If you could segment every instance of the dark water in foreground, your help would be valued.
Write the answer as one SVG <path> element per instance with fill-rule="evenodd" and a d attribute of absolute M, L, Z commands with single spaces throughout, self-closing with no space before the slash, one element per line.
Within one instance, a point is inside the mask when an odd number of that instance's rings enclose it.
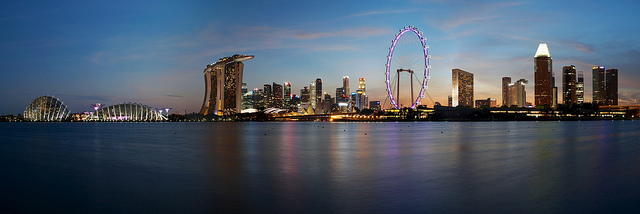
<path fill-rule="evenodd" d="M 372 213 L 462 213 L 477 212 L 512 213 L 551 213 L 620 212 L 637 213 L 640 209 L 640 121 L 574 121 L 570 122 L 462 122 L 382 123 L 285 123 L 0 123 L 0 212 L 106 212 L 110 213 L 169 212 L 205 212 Z"/>

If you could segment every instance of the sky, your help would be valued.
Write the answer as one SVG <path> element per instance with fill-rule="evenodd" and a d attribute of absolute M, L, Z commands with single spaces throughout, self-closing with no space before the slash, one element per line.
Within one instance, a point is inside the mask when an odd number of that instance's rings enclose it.
<path fill-rule="evenodd" d="M 475 99 L 494 98 L 501 101 L 501 77 L 508 76 L 514 80 L 527 78 L 527 101 L 533 102 L 533 58 L 539 43 L 548 43 L 557 84 L 561 90 L 561 67 L 573 64 L 585 74 L 585 100 L 591 102 L 591 67 L 596 66 L 619 69 L 619 104 L 637 104 L 640 92 L 640 31 L 638 27 L 640 3 L 636 1 L 492 1 L 421 0 L 405 1 L 147 1 L 117 1 L 6 1 L 0 9 L 0 114 L 21 114 L 28 104 L 39 96 L 52 95 L 60 99 L 73 112 L 89 111 L 93 102 L 108 105 L 131 102 L 141 103 L 158 108 L 172 108 L 172 113 L 199 112 L 204 96 L 203 71 L 206 65 L 233 54 L 251 54 L 256 58 L 244 62 L 244 80 L 250 88 L 260 88 L 265 84 L 291 82 L 293 94 L 317 78 L 322 78 L 324 91 L 334 96 L 336 87 L 342 87 L 342 76 L 350 76 L 352 89 L 356 87 L 358 78 L 366 78 L 368 100 L 385 102 L 385 65 L 388 52 L 396 33 L 406 26 L 414 26 L 424 33 L 429 47 L 431 70 L 427 93 L 436 101 L 444 104 L 451 93 L 451 69 L 459 68 L 474 74 Z M 432 101 L 422 102 L 432 107 Z"/>

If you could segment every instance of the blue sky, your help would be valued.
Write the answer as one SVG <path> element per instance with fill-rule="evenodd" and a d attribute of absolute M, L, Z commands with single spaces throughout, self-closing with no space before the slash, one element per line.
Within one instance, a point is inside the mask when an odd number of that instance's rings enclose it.
<path fill-rule="evenodd" d="M 99 102 L 108 105 L 129 102 L 143 103 L 153 107 L 170 107 L 179 112 L 197 112 L 201 106 L 204 93 L 203 68 L 221 57 L 236 54 L 253 54 L 255 58 L 245 62 L 244 78 L 250 88 L 260 87 L 264 84 L 291 82 L 294 93 L 318 77 L 323 79 L 325 91 L 333 95 L 343 76 L 350 75 L 352 88 L 357 84 L 357 78 L 364 77 L 367 81 L 367 91 L 370 100 L 385 101 L 384 70 L 385 59 L 394 36 L 403 26 L 414 26 L 423 31 L 430 49 L 432 67 L 428 93 L 436 101 L 444 103 L 451 92 L 451 68 L 460 68 L 475 74 L 475 99 L 490 97 L 500 99 L 502 76 L 529 80 L 527 101 L 533 101 L 533 57 L 539 43 L 547 43 L 553 60 L 556 83 L 560 86 L 562 65 L 574 65 L 585 74 L 585 100 L 591 101 L 591 67 L 597 65 L 619 69 L 620 104 L 635 103 L 640 96 L 640 52 L 639 3 L 632 1 L 473 1 L 416 0 L 412 1 L 200 1 L 75 1 L 57 2 L 23 1 L 6 2 L 0 10 L 0 72 L 3 81 L 0 85 L 0 114 L 21 113 L 32 100 L 41 95 L 53 95 L 59 98 L 74 112 L 89 111 L 92 103 Z"/>

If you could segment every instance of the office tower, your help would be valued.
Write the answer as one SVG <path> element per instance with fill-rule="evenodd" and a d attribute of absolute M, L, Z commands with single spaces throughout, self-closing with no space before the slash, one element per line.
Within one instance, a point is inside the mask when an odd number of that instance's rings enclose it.
<path fill-rule="evenodd" d="M 592 94 L 593 100 L 592 98 L 592 103 L 596 104 L 596 103 L 600 104 L 604 103 L 605 95 L 605 68 L 604 66 L 601 66 L 597 67 L 593 67 L 592 70 Z"/>
<path fill-rule="evenodd" d="M 452 107 L 462 106 L 464 107 L 469 106 L 473 106 L 474 88 L 473 86 L 474 82 L 474 78 L 473 74 L 457 68 L 452 69 Z"/>
<path fill-rule="evenodd" d="M 284 85 L 284 95 L 283 93 L 284 99 L 284 107 L 285 109 L 289 109 L 291 106 L 292 95 L 291 90 L 291 85 L 289 82 L 285 82 Z"/>
<path fill-rule="evenodd" d="M 213 114 L 219 115 L 228 114 L 240 113 L 242 106 L 242 81 L 244 64 L 241 62 L 254 58 L 254 56 L 248 55 L 237 55 L 237 54 L 230 57 L 221 58 L 215 63 L 206 66 L 204 71 L 205 85 L 205 94 L 203 104 L 200 113 L 204 115 Z"/>
<path fill-rule="evenodd" d="M 452 96 L 450 95 L 448 95 L 448 102 L 447 106 L 452 107 Z"/>
<path fill-rule="evenodd" d="M 503 77 L 502 80 L 502 101 L 501 105 L 504 106 L 509 106 L 509 100 L 508 87 L 511 82 L 511 77 Z"/>
<path fill-rule="evenodd" d="M 364 108 L 368 108 L 368 97 L 366 93 L 366 89 L 365 78 L 359 78 L 359 89 L 362 90 L 362 107 Z"/>
<path fill-rule="evenodd" d="M 364 91 L 361 89 L 357 89 L 356 92 L 356 103 L 355 107 L 356 107 L 360 110 L 362 110 L 364 106 Z"/>
<path fill-rule="evenodd" d="M 316 92 L 317 94 L 316 87 L 316 83 L 314 80 L 312 83 L 311 81 L 309 88 L 310 94 L 309 103 L 310 101 L 310 106 L 314 109 L 316 108 L 317 104 L 317 97 Z"/>
<path fill-rule="evenodd" d="M 325 103 L 326 101 L 329 105 L 333 104 L 333 100 L 329 93 L 324 92 L 324 96 L 323 94 L 324 98 L 323 97 Z"/>
<path fill-rule="evenodd" d="M 316 105 L 321 105 L 321 104 L 323 100 L 323 95 L 322 80 L 319 78 L 317 78 L 315 82 L 316 92 Z"/>
<path fill-rule="evenodd" d="M 562 103 L 565 105 L 576 104 L 577 102 L 577 82 L 576 69 L 574 65 L 569 65 L 571 66 L 564 66 L 562 69 Z"/>
<path fill-rule="evenodd" d="M 310 100 L 310 91 L 308 87 L 306 85 L 304 88 L 300 90 L 300 102 L 304 104 L 309 104 Z"/>
<path fill-rule="evenodd" d="M 257 109 L 264 108 L 266 107 L 265 102 L 264 90 L 258 88 L 254 88 L 253 93 L 253 108 Z"/>
<path fill-rule="evenodd" d="M 576 93 L 577 103 L 578 104 L 583 104 L 584 102 L 584 80 L 583 71 L 577 71 Z"/>
<path fill-rule="evenodd" d="M 605 93 L 604 104 L 607 105 L 618 105 L 618 69 L 607 69 L 605 75 Z"/>
<path fill-rule="evenodd" d="M 506 106 L 510 106 L 515 105 L 521 108 L 522 107 L 526 106 L 526 96 L 525 85 L 528 84 L 528 81 L 524 79 L 521 79 L 513 83 L 510 83 L 508 87 L 509 92 L 508 105 Z"/>
<path fill-rule="evenodd" d="M 345 91 L 345 94 L 349 95 L 350 94 L 349 81 L 349 76 L 344 76 L 343 79 L 343 87 Z"/>
<path fill-rule="evenodd" d="M 273 104 L 273 93 L 272 86 L 269 84 L 264 84 L 263 87 L 264 88 L 263 91 L 265 103 L 265 107 L 268 108 L 274 107 Z"/>
<path fill-rule="evenodd" d="M 357 92 L 351 92 L 350 99 L 350 109 L 355 110 L 355 109 L 357 106 Z"/>
<path fill-rule="evenodd" d="M 554 84 L 552 81 L 552 59 L 549 52 L 547 45 L 544 43 L 540 44 L 534 57 L 534 91 L 535 105 L 546 105 L 553 106 L 553 94 L 552 96 Z"/>
<path fill-rule="evenodd" d="M 283 86 L 274 82 L 272 83 L 273 87 L 273 95 L 272 93 L 273 100 L 273 107 L 278 108 L 282 108 L 283 106 Z"/>
<path fill-rule="evenodd" d="M 244 94 L 248 93 L 247 84 L 248 83 L 242 83 L 241 93 Z"/>

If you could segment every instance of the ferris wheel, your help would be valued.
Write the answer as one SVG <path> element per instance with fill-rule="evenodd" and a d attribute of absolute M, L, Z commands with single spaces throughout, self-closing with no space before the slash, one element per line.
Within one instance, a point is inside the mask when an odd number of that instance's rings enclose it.
<path fill-rule="evenodd" d="M 428 46 L 422 32 L 416 28 L 411 26 L 407 26 L 402 29 L 396 34 L 388 53 L 386 67 L 386 88 L 391 107 L 397 109 L 405 107 L 414 108 L 419 105 L 422 98 L 424 98 L 424 94 L 427 89 L 427 82 L 430 77 L 429 74 L 430 67 L 429 62 L 430 56 L 428 53 Z M 420 91 L 415 95 L 414 91 Z M 410 75 L 402 75 L 406 73 Z"/>

